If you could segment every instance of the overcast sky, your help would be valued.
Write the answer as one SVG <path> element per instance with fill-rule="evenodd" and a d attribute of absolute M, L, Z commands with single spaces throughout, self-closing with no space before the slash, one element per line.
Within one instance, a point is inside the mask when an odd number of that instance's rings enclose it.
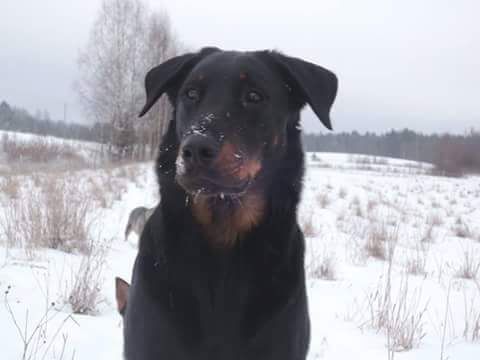
<path fill-rule="evenodd" d="M 335 131 L 383 132 L 392 128 L 399 129 L 407 127 L 421 132 L 461 132 L 470 127 L 480 128 L 480 1 L 476 0 L 311 0 L 276 1 L 246 0 L 238 1 L 176 0 L 164 1 L 150 0 L 151 7 L 167 9 L 176 33 L 182 42 L 193 49 L 212 44 L 227 49 L 249 50 L 271 48 L 317 63 L 334 71 L 339 77 L 339 92 L 332 116 Z M 63 117 L 63 104 L 67 103 L 68 119 L 78 121 L 84 120 L 71 84 L 78 75 L 76 61 L 79 50 L 85 46 L 101 0 L 0 0 L 0 99 L 32 111 L 47 109 L 55 120 Z M 304 128 L 308 131 L 319 131 L 321 127 L 308 110 L 305 114 Z"/>

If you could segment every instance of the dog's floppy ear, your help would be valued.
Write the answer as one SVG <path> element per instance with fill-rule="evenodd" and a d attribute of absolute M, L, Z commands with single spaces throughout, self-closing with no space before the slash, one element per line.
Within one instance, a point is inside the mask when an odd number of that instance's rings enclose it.
<path fill-rule="evenodd" d="M 338 82 L 336 75 L 330 71 L 322 67 L 300 59 L 286 56 L 277 52 L 268 52 L 268 54 L 286 73 L 293 85 L 293 91 L 299 93 L 301 105 L 308 103 L 326 128 L 332 129 L 330 118 L 330 110 L 337 94 Z"/>
<path fill-rule="evenodd" d="M 189 53 L 174 57 L 151 69 L 147 74 L 145 80 L 145 86 L 147 98 L 146 103 L 138 116 L 143 116 L 155 103 L 164 93 L 168 93 L 182 75 L 202 58 L 212 53 L 220 50 L 216 48 L 210 47 L 208 48 L 204 48 L 197 53 Z"/>
<path fill-rule="evenodd" d="M 124 280 L 122 278 L 116 277 L 115 280 L 115 289 L 117 305 L 117 309 L 119 313 L 123 316 L 124 315 L 128 300 L 128 293 L 130 285 Z"/>

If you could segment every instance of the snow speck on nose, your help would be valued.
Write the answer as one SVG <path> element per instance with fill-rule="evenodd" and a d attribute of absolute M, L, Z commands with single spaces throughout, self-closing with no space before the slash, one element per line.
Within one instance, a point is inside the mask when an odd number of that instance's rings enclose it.
<path fill-rule="evenodd" d="M 185 173 L 185 166 L 183 158 L 180 156 L 178 156 L 176 160 L 176 173 L 179 175 L 184 175 Z"/>

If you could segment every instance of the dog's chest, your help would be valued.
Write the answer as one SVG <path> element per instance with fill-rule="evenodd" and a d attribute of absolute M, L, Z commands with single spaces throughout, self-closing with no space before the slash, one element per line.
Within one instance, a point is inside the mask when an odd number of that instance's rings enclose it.
<path fill-rule="evenodd" d="M 245 263 L 239 259 L 239 254 L 231 254 L 217 257 L 202 258 L 202 261 L 192 261 L 189 267 L 189 271 L 185 275 L 190 279 L 183 279 L 175 283 L 181 283 L 187 286 L 185 294 L 189 293 L 197 302 L 202 319 L 203 326 L 215 333 L 215 328 L 225 329 L 225 324 L 230 324 L 238 321 L 243 311 L 248 300 L 248 295 L 253 284 L 253 268 L 245 265 Z"/>
<path fill-rule="evenodd" d="M 269 340 L 272 336 L 292 338 L 299 331 L 289 325 L 297 317 L 292 315 L 297 311 L 303 315 L 306 304 L 303 297 L 286 313 L 284 307 L 291 303 L 296 280 L 290 276 L 289 267 L 277 270 L 283 262 L 280 252 L 264 247 L 260 241 L 245 243 L 245 247 L 226 256 L 218 256 L 206 253 L 191 243 L 177 243 L 165 248 L 165 260 L 162 255 L 155 259 L 149 255 L 140 256 L 137 260 L 129 308 L 133 312 L 127 316 L 127 337 L 131 344 L 139 342 L 143 344 L 142 349 L 152 349 L 152 353 L 167 355 L 172 359 L 191 359 L 194 355 L 198 360 L 236 359 L 279 359 L 278 353 Z M 270 356 L 258 355 L 261 351 L 269 352 Z M 284 346 L 291 349 L 290 339 Z M 186 350 L 185 357 L 178 355 Z M 135 309 L 146 316 L 139 316 Z M 133 351 L 139 351 L 137 346 Z"/>
<path fill-rule="evenodd" d="M 249 295 L 252 291 L 253 275 L 252 269 L 247 267 L 235 256 L 220 258 L 207 258 L 210 260 L 205 262 L 205 257 L 198 258 L 194 256 L 176 260 L 167 268 L 158 268 L 157 272 L 168 272 L 168 278 L 163 278 L 159 287 L 168 297 L 160 295 L 163 301 L 154 305 L 162 308 L 164 321 L 170 322 L 168 328 L 175 331 L 185 344 L 192 348 L 197 348 L 199 352 L 212 353 L 230 351 L 229 348 L 239 348 L 245 338 L 244 334 L 246 314 L 249 301 Z M 231 354 L 225 354 L 229 359 Z"/>

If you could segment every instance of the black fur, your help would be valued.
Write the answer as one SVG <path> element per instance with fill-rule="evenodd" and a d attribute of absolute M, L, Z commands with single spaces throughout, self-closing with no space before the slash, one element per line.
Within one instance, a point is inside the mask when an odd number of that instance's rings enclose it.
<path fill-rule="evenodd" d="M 196 53 L 184 55 L 170 60 L 151 71 L 146 77 L 147 103 L 141 114 L 146 112 L 165 91 L 177 110 L 161 145 L 156 165 L 162 200 L 143 231 L 130 289 L 125 320 L 125 356 L 127 360 L 256 360 L 305 360 L 310 338 L 304 267 L 304 238 L 297 222 L 297 205 L 300 199 L 304 168 L 299 126 L 299 112 L 307 101 L 326 126 L 330 127 L 329 111 L 335 97 L 337 86 L 336 77 L 327 70 L 301 60 L 270 52 L 226 52 L 209 48 Z M 222 82 L 214 82 L 206 91 L 219 90 L 218 94 L 201 103 L 202 111 L 210 110 L 218 115 L 208 129 L 212 133 L 221 128 L 223 138 L 239 138 L 247 152 L 262 152 L 262 167 L 251 186 L 266 199 L 262 220 L 229 248 L 221 249 L 212 247 L 203 229 L 192 214 L 188 192 L 176 180 L 176 159 L 184 136 L 195 112 L 184 105 L 181 98 L 185 83 L 198 70 L 209 81 L 225 75 L 225 88 L 220 89 Z M 268 98 L 263 108 L 248 108 L 236 99 L 237 71 L 244 69 L 253 77 L 257 69 Z M 238 206 L 230 197 L 219 199 L 212 195 L 212 206 Z M 273 133 L 282 140 L 275 146 L 271 144 Z M 233 117 L 218 116 L 229 108 Z"/>

